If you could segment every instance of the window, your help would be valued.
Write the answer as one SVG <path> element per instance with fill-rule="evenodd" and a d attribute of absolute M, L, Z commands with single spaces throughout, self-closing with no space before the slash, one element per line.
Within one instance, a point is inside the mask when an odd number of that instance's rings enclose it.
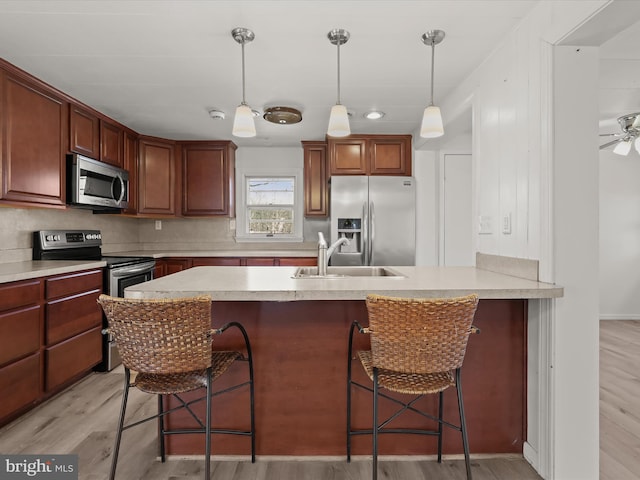
<path fill-rule="evenodd" d="M 295 215 L 294 208 L 294 197 L 295 177 L 246 177 L 246 192 L 247 230 L 249 234 L 281 235 L 282 234 L 289 235 L 293 234 L 294 219 Z"/>
<path fill-rule="evenodd" d="M 248 167 L 237 169 L 238 204 L 237 208 L 236 241 L 302 241 L 303 207 L 302 189 L 303 182 L 301 169 L 281 168 L 273 168 L 268 170 Z"/>

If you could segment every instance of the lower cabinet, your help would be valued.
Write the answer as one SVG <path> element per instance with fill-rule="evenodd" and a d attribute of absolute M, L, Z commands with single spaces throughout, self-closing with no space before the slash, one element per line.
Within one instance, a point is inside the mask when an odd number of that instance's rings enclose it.
<path fill-rule="evenodd" d="M 173 257 L 156 260 L 156 268 L 154 271 L 154 278 L 158 278 L 162 276 L 167 275 L 193 267 L 206 266 L 313 266 L 317 265 L 317 257 L 228 257 Z"/>
<path fill-rule="evenodd" d="M 88 372 L 102 360 L 102 312 L 96 301 L 103 288 L 103 271 L 98 269 L 4 284 L 0 285 L 0 390 L 2 397 L 0 404 L 0 425 L 7 423 L 43 400 L 56 393 Z"/>

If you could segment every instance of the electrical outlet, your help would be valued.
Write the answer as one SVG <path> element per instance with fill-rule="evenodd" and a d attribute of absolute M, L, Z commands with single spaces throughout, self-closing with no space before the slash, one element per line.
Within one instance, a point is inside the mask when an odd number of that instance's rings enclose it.
<path fill-rule="evenodd" d="M 478 233 L 481 234 L 491 234 L 492 232 L 492 220 L 490 216 L 482 215 L 480 216 L 479 217 L 479 229 Z"/>
<path fill-rule="evenodd" d="M 162 221 L 160 220 L 156 220 L 155 223 L 155 230 L 162 230 Z"/>

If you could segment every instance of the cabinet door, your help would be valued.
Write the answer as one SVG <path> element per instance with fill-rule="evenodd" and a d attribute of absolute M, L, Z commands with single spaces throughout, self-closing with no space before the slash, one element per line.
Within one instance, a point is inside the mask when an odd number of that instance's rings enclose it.
<path fill-rule="evenodd" d="M 245 260 L 245 266 L 273 266 L 277 263 L 277 258 L 269 257 L 246 257 Z"/>
<path fill-rule="evenodd" d="M 304 193 L 305 203 L 304 212 L 305 216 L 313 216 L 326 217 L 328 214 L 328 176 L 327 153 L 327 144 L 324 142 L 313 142 L 303 141 L 304 161 Z"/>
<path fill-rule="evenodd" d="M 122 213 L 129 214 L 137 214 L 138 186 L 138 140 L 137 136 L 127 131 L 124 135 L 124 142 L 123 155 L 124 169 L 128 171 L 129 175 L 129 199 L 128 208 Z"/>
<path fill-rule="evenodd" d="M 35 354 L 0 369 L 0 390 L 2 392 L 2 400 L 0 403 L 0 423 L 5 423 L 1 421 L 13 413 L 26 409 L 30 405 L 37 401 L 41 393 L 41 375 L 40 371 L 41 356 L 39 352 Z"/>
<path fill-rule="evenodd" d="M 389 136 L 387 137 L 373 137 L 369 139 L 369 175 L 411 175 L 411 136 Z"/>
<path fill-rule="evenodd" d="M 329 152 L 330 172 L 331 175 L 364 175 L 368 173 L 367 163 L 368 159 L 367 152 L 367 144 L 366 139 L 360 138 L 349 138 L 339 139 L 329 138 L 328 143 Z"/>
<path fill-rule="evenodd" d="M 166 264 L 164 260 L 157 259 L 156 262 L 154 269 L 153 275 L 153 279 L 162 277 L 166 275 Z"/>
<path fill-rule="evenodd" d="M 234 184 L 234 156 L 235 146 L 229 142 L 203 142 L 182 144 L 182 168 L 183 192 L 182 213 L 186 216 L 231 216 L 235 215 L 233 196 L 235 195 Z"/>
<path fill-rule="evenodd" d="M 81 373 L 89 371 L 102 360 L 102 335 L 100 326 L 69 339 L 45 350 L 45 389 L 49 392 L 75 378 Z"/>
<path fill-rule="evenodd" d="M 138 188 L 138 213 L 145 214 L 175 215 L 175 174 L 174 143 L 142 137 L 139 141 Z"/>
<path fill-rule="evenodd" d="M 280 257 L 278 264 L 280 266 L 317 266 L 317 257 Z"/>
<path fill-rule="evenodd" d="M 68 104 L 53 91 L 8 71 L 4 72 L 0 70 L 3 85 L 0 109 L 0 126 L 4 131 L 0 152 L 2 175 L 2 185 L 0 198 L 8 201 L 33 203 L 64 206 L 65 178 L 65 159 L 68 116 Z"/>
<path fill-rule="evenodd" d="M 70 140 L 69 147 L 70 151 L 87 156 L 94 159 L 98 159 L 100 152 L 100 122 L 98 117 L 93 113 L 77 105 L 71 103 L 69 115 L 69 133 Z"/>
<path fill-rule="evenodd" d="M 165 266 L 165 275 L 169 275 L 192 267 L 192 259 L 168 258 L 164 260 Z"/>
<path fill-rule="evenodd" d="M 193 259 L 192 264 L 194 267 L 199 266 L 242 266 L 242 258 L 236 257 L 199 257 Z"/>
<path fill-rule="evenodd" d="M 123 168 L 123 130 L 118 126 L 103 119 L 100 122 L 100 160 L 107 163 Z"/>

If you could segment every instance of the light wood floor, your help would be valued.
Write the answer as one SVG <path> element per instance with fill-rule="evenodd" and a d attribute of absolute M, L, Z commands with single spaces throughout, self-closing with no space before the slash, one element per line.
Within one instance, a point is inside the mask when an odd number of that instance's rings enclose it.
<path fill-rule="evenodd" d="M 600 326 L 600 480 L 635 480 L 639 478 L 640 464 L 640 321 L 601 321 Z"/>
<path fill-rule="evenodd" d="M 79 455 L 80 480 L 101 480 L 107 477 L 121 392 L 122 370 L 118 369 L 108 374 L 94 374 L 0 430 L 0 452 L 4 454 L 20 453 L 51 454 L 75 453 Z M 640 469 L 640 356 L 640 321 L 602 321 L 601 325 L 600 364 L 600 479 L 605 480 L 637 480 Z M 356 460 L 348 464 L 344 461 L 281 461 L 259 458 L 257 462 L 225 460 L 213 462 L 212 477 L 221 480 L 285 480 L 289 479 L 364 480 L 370 478 L 370 461 Z M 175 459 L 162 464 L 156 458 L 155 425 L 151 422 L 124 433 L 117 478 L 129 480 L 152 480 L 202 479 L 202 459 Z M 395 479 L 465 479 L 463 460 L 448 460 L 439 465 L 433 461 L 380 461 L 380 480 Z M 541 479 L 524 459 L 516 457 L 502 457 L 487 459 L 472 459 L 472 467 L 475 480 L 536 480 Z M 131 390 L 129 412 L 142 416 L 155 410 L 156 404 L 154 397 Z"/>

